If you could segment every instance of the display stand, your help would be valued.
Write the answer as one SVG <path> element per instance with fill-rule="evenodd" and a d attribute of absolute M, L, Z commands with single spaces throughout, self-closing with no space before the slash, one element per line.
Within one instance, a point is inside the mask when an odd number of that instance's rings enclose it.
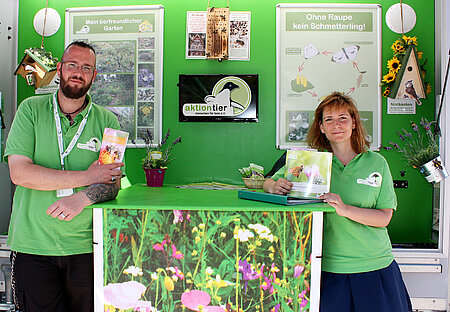
<path fill-rule="evenodd" d="M 190 304 L 180 297 L 187 291 L 200 290 L 199 294 L 207 294 L 211 299 L 209 306 L 228 306 L 252 311 L 258 305 L 268 311 L 277 307 L 289 307 L 294 310 L 318 311 L 322 241 L 323 211 L 334 211 L 328 204 L 321 203 L 295 206 L 286 206 L 239 199 L 236 190 L 206 190 L 182 189 L 168 186 L 153 188 L 142 185 L 135 185 L 120 192 L 116 200 L 94 205 L 94 239 L 95 277 L 95 311 L 103 311 L 110 306 L 119 307 L 124 298 L 114 298 L 115 290 L 133 285 L 140 289 L 133 306 L 150 305 L 160 311 L 183 311 L 182 305 Z"/>

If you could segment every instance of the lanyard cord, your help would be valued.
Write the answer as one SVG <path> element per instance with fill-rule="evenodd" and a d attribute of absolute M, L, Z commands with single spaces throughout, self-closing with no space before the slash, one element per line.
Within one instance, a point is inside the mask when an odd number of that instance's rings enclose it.
<path fill-rule="evenodd" d="M 53 108 L 57 135 L 59 151 L 60 153 L 60 157 L 61 169 L 64 170 L 64 158 L 69 155 L 82 133 L 87 122 L 87 119 L 93 105 L 91 104 L 87 113 L 84 117 L 80 124 L 76 133 L 69 144 L 64 152 L 64 144 L 63 140 L 61 122 L 58 110 L 57 95 L 57 91 L 53 95 Z"/>

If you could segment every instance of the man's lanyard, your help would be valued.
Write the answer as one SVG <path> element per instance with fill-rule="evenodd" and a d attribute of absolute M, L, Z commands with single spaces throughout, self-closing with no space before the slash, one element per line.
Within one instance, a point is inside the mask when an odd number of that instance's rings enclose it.
<path fill-rule="evenodd" d="M 58 143 L 60 155 L 61 168 L 64 170 L 64 158 L 69 155 L 82 133 L 87 122 L 88 116 L 93 105 L 91 104 L 87 113 L 80 124 L 76 133 L 72 139 L 66 150 L 63 153 L 64 147 L 61 123 L 60 117 L 58 112 L 57 93 L 56 91 L 53 95 L 53 108 L 56 127 Z"/>

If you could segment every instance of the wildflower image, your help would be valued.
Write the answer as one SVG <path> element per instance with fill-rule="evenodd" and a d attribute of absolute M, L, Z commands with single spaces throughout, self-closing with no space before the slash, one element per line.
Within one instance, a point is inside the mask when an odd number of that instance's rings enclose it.
<path fill-rule="evenodd" d="M 186 312 L 192 311 L 213 312 L 264 311 L 309 311 L 310 300 L 312 212 L 267 212 L 197 211 L 175 210 L 164 211 L 111 209 L 103 211 L 104 226 L 103 230 L 104 244 L 104 281 L 105 311 L 112 312 L 152 311 L 169 312 L 175 311 Z M 314 168 L 310 168 L 309 174 L 314 174 Z"/>

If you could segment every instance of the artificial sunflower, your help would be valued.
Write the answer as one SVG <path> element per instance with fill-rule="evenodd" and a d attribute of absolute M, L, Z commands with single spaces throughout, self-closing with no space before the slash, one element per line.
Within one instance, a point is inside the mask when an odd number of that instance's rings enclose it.
<path fill-rule="evenodd" d="M 396 40 L 392 45 L 391 48 L 394 52 L 394 55 L 400 54 L 404 52 L 405 50 L 405 45 L 403 41 L 403 40 L 398 39 L 400 40 Z"/>
<path fill-rule="evenodd" d="M 426 90 L 427 96 L 430 92 L 431 94 L 432 89 L 431 85 L 432 84 L 428 83 L 426 85 Z"/>
<path fill-rule="evenodd" d="M 383 96 L 386 97 L 389 95 L 390 91 L 390 87 L 386 87 L 383 93 Z"/>
<path fill-rule="evenodd" d="M 386 83 L 390 83 L 394 81 L 396 76 L 396 73 L 392 71 L 389 71 L 385 76 L 384 74 L 383 79 L 382 81 Z"/>
<path fill-rule="evenodd" d="M 423 56 L 423 52 L 422 51 L 418 51 L 420 52 L 417 52 L 417 56 L 419 60 L 421 60 Z"/>
<path fill-rule="evenodd" d="M 403 35 L 402 38 L 404 40 L 406 45 L 408 45 L 412 44 L 417 45 L 417 37 L 411 37 Z"/>
<path fill-rule="evenodd" d="M 393 71 L 393 72 L 397 73 L 401 66 L 400 62 L 397 57 L 393 57 L 392 59 L 388 60 L 387 65 L 387 69 L 388 67 L 389 71 Z"/>

